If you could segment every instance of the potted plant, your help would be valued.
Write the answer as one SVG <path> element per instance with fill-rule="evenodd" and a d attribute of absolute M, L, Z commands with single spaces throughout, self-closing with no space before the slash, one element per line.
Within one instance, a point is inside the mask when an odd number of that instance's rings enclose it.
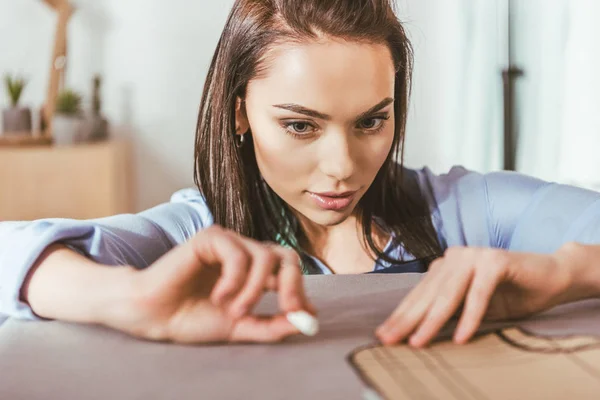
<path fill-rule="evenodd" d="M 31 110 L 26 107 L 20 107 L 19 102 L 23 91 L 26 85 L 26 80 L 16 76 L 6 75 L 4 81 L 7 92 L 10 102 L 10 108 L 4 109 L 3 112 L 3 132 L 8 134 L 13 133 L 31 133 Z"/>
<path fill-rule="evenodd" d="M 83 140 L 82 135 L 84 119 L 82 112 L 82 96 L 76 92 L 70 89 L 65 89 L 58 94 L 56 102 L 56 106 L 52 124 L 52 134 L 55 145 L 66 145 L 78 143 Z"/>

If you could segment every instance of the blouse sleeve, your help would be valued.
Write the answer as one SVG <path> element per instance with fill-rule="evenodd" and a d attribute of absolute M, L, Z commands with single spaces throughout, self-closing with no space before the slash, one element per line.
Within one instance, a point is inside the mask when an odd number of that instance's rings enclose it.
<path fill-rule="evenodd" d="M 43 251 L 51 244 L 61 243 L 99 263 L 107 265 L 129 265 L 139 268 L 147 267 L 175 246 L 188 240 L 198 231 L 212 224 L 212 217 L 200 193 L 193 189 L 187 189 L 173 194 L 171 201 L 135 215 L 127 214 L 92 220 L 48 219 L 26 222 L 0 222 L 0 314 L 21 318 L 35 318 L 29 307 L 20 300 L 20 290 L 27 273 Z"/>
<path fill-rule="evenodd" d="M 482 174 L 455 167 L 448 174 L 436 175 L 426 168 L 417 172 L 420 187 L 431 208 L 434 224 L 443 247 L 462 245 L 503 248 L 508 250 L 541 253 L 551 253 L 567 242 L 577 242 L 585 244 L 600 244 L 600 193 L 571 186 L 547 182 L 513 172 L 498 172 Z"/>

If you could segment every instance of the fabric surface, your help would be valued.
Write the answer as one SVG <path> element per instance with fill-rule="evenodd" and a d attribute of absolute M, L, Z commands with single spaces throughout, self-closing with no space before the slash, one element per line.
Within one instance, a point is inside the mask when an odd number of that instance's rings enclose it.
<path fill-rule="evenodd" d="M 0 399 L 25 399 L 32 400 L 54 398 L 63 400 L 130 399 L 191 399 L 362 399 L 365 387 L 347 360 L 348 355 L 358 347 L 375 342 L 373 331 L 390 313 L 405 295 L 420 279 L 421 274 L 370 274 L 341 276 L 305 276 L 308 291 L 318 308 L 322 332 L 312 338 L 298 336 L 276 345 L 241 345 L 185 346 L 141 341 L 104 328 L 53 322 L 25 321 L 10 318 L 0 329 Z M 541 334 L 600 334 L 600 301 L 592 300 L 559 307 L 535 318 L 516 323 L 527 330 Z M 259 308 L 259 312 L 274 311 L 274 296 L 268 296 Z M 481 332 L 494 330 L 514 323 L 485 324 Z"/>

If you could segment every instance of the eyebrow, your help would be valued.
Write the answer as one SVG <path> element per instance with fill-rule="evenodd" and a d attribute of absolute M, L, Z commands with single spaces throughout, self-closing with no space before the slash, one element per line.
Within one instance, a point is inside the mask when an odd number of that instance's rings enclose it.
<path fill-rule="evenodd" d="M 279 104 L 277 105 L 273 105 L 273 107 L 283 109 L 315 118 L 328 121 L 332 119 L 332 117 L 328 115 L 302 106 L 297 104 Z M 382 109 L 395 101 L 393 98 L 388 97 L 383 100 L 373 107 L 367 111 L 361 114 L 356 120 L 359 121 L 372 114 Z"/>

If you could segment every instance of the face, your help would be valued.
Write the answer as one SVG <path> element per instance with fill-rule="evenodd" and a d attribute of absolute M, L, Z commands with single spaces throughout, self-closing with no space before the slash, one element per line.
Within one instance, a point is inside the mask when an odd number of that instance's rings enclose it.
<path fill-rule="evenodd" d="M 385 45 L 365 44 L 340 41 L 319 42 L 275 48 L 270 54 L 268 69 L 264 76 L 249 82 L 243 110 L 237 114 L 241 133 L 251 128 L 258 167 L 265 181 L 297 214 L 299 218 L 324 226 L 338 225 L 353 213 L 360 199 L 370 186 L 391 150 L 394 134 L 394 110 L 393 106 L 395 75 L 391 54 Z"/>

